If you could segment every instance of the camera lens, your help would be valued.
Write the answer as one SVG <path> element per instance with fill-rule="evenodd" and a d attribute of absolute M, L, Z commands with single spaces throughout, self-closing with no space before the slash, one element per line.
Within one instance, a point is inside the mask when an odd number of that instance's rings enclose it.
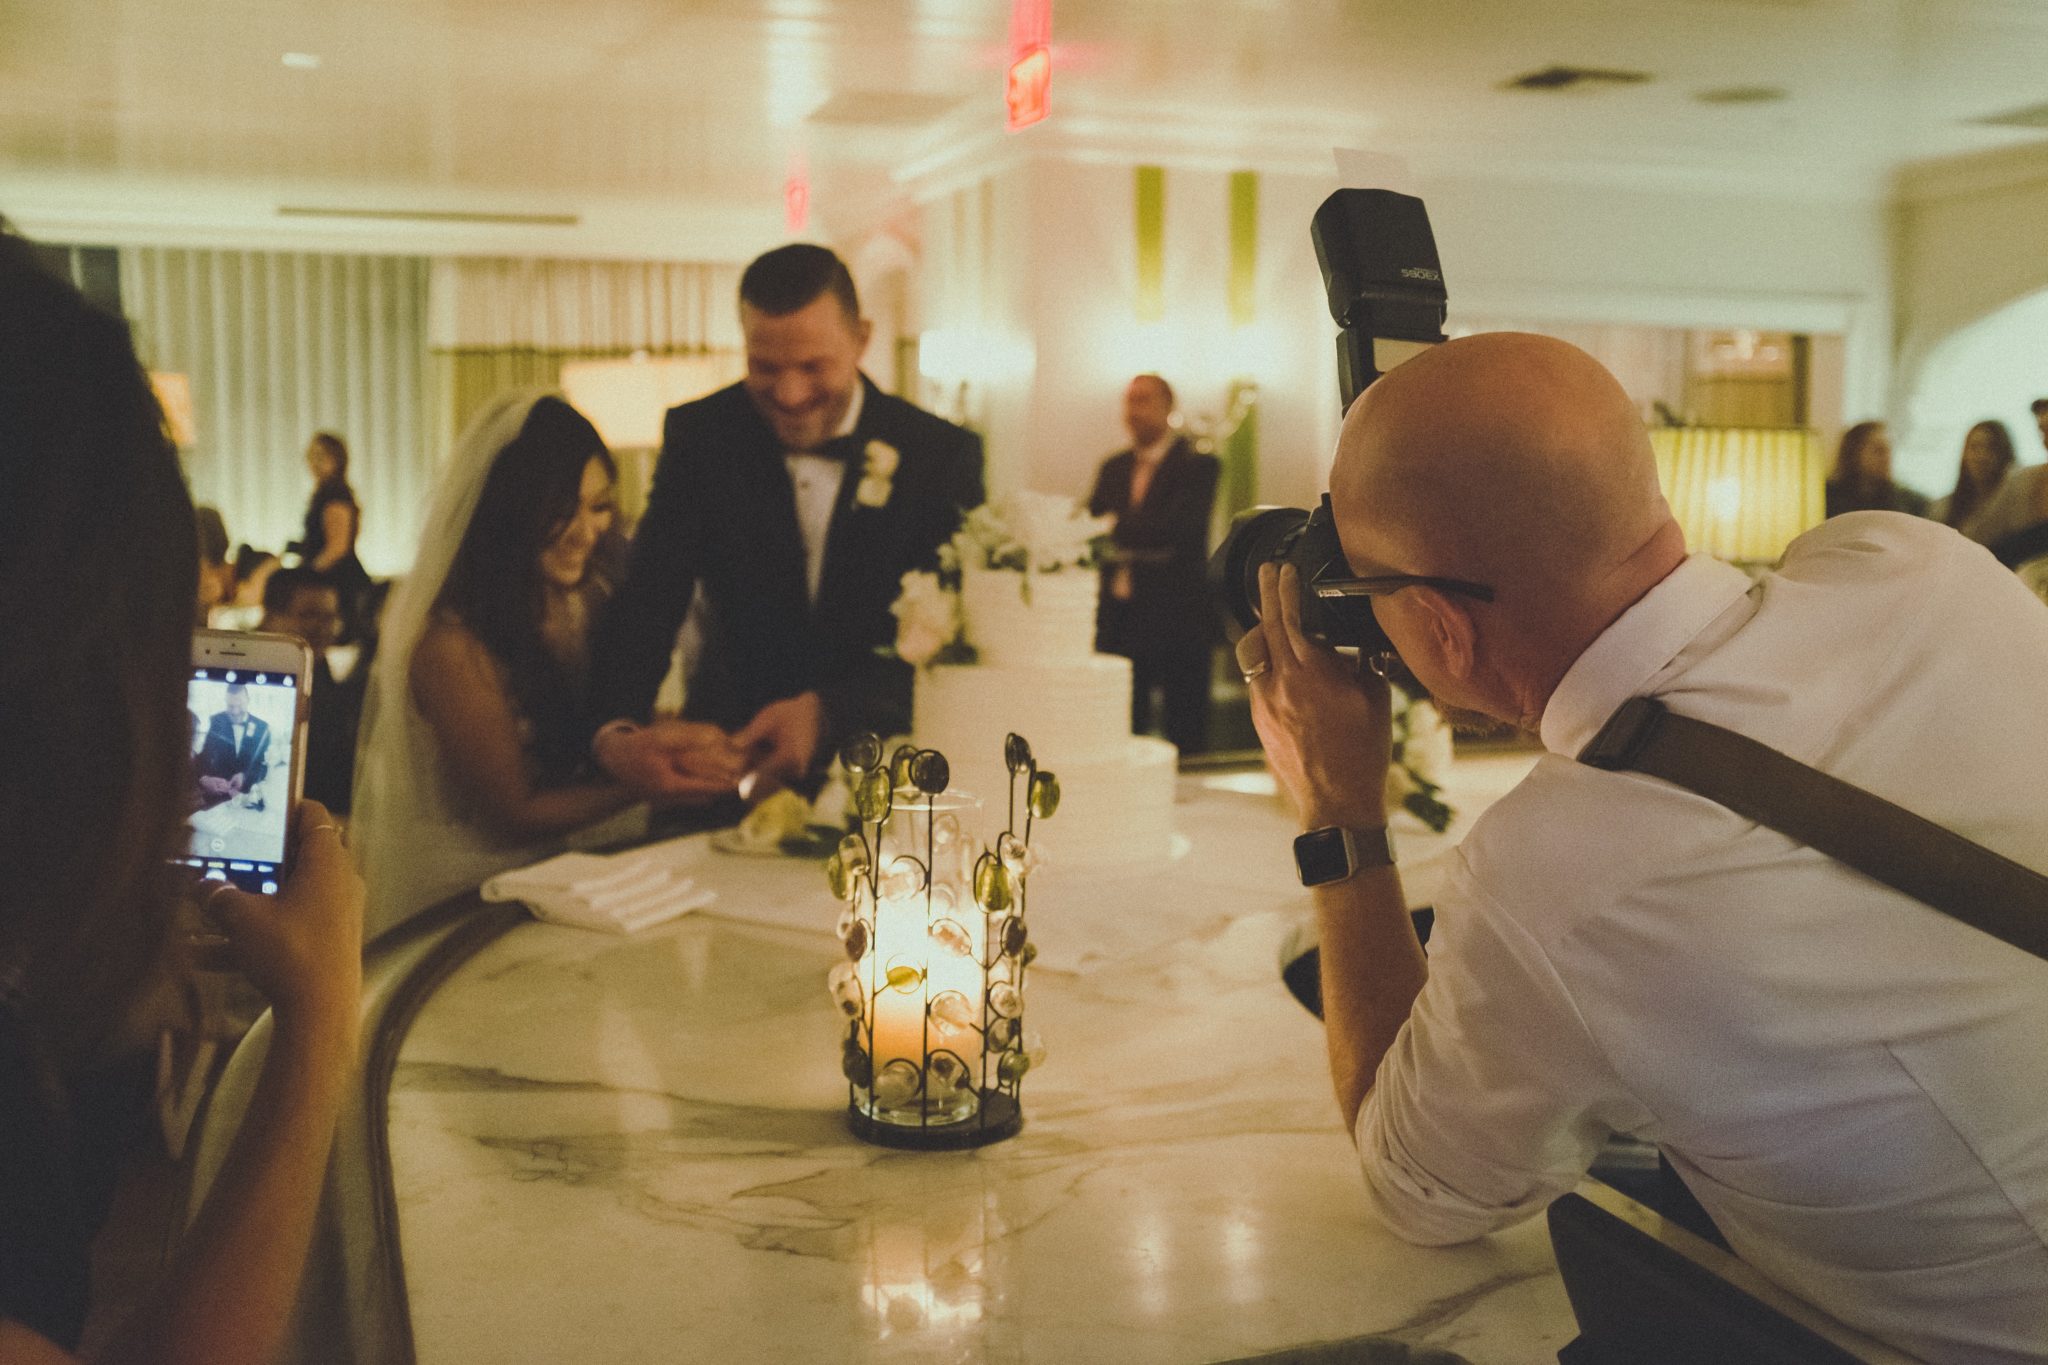
<path fill-rule="evenodd" d="M 1310 518 L 1309 512 L 1297 508 L 1257 507 L 1238 513 L 1210 563 L 1211 588 L 1224 607 L 1237 635 L 1250 630 L 1259 623 L 1259 568 L 1267 562 L 1282 562 Z"/>

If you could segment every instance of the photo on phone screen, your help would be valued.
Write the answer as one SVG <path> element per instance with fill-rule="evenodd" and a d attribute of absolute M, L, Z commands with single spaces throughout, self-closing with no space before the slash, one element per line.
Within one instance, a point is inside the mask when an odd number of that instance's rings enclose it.
<path fill-rule="evenodd" d="M 293 746 L 299 702 L 297 680 L 291 673 L 269 673 L 238 668 L 195 665 L 189 677 L 187 695 L 193 764 L 189 791 L 191 836 L 186 862 L 210 877 L 228 880 L 248 890 L 275 893 L 286 851 L 288 818 L 292 799 Z"/>

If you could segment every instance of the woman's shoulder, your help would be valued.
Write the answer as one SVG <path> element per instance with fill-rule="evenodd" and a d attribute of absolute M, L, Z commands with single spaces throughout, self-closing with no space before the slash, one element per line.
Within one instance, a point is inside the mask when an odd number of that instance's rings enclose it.
<path fill-rule="evenodd" d="M 437 682 L 461 676 L 489 678 L 493 682 L 500 681 L 497 663 L 483 640 L 458 615 L 440 608 L 433 613 L 414 647 L 408 670 L 416 686 L 425 674 Z"/>

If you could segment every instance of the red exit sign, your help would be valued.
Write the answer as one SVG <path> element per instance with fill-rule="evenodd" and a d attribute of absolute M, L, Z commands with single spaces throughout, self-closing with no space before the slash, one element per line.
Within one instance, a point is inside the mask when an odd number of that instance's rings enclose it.
<path fill-rule="evenodd" d="M 1009 67 L 1006 92 L 1007 130 L 1015 132 L 1044 120 L 1048 116 L 1051 59 L 1049 50 L 1043 46 L 1033 46 L 1019 55 Z"/>

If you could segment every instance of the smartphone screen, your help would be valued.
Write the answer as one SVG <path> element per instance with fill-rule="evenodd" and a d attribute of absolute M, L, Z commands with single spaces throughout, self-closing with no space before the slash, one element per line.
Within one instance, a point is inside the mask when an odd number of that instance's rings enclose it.
<path fill-rule="evenodd" d="M 191 729 L 190 840 L 185 861 L 209 878 L 228 880 L 248 890 L 275 893 L 286 854 L 288 817 L 293 795 L 293 748 L 299 703 L 297 678 L 291 673 L 272 673 L 232 667 L 195 665 L 189 677 L 187 699 Z"/>

